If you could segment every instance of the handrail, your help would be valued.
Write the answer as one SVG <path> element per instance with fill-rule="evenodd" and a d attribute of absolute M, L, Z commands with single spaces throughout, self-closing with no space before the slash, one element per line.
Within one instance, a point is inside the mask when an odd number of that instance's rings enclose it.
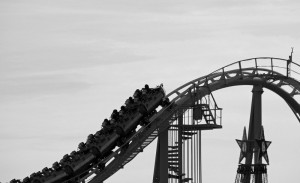
<path fill-rule="evenodd" d="M 225 69 L 231 66 L 237 65 L 242 62 L 253 61 L 255 61 L 255 67 L 251 67 L 251 68 L 255 68 L 255 70 L 260 70 L 258 69 L 263 68 L 270 67 L 273 72 L 276 72 L 272 69 L 276 68 L 289 69 L 286 67 L 281 67 L 277 65 L 274 65 L 274 61 L 278 60 L 279 61 L 283 61 L 287 63 L 290 60 L 286 59 L 270 57 L 258 57 L 254 58 L 251 58 L 237 61 L 220 68 L 214 71 L 209 74 L 195 79 L 189 82 L 188 82 L 172 91 L 166 96 L 169 97 L 173 95 L 173 94 L 177 94 L 177 97 L 174 98 L 178 99 L 178 96 L 183 96 L 180 94 L 185 93 L 186 93 L 186 89 L 185 91 L 180 93 L 179 90 L 181 90 L 184 88 L 185 88 L 190 85 L 200 81 L 206 78 L 208 78 L 220 73 L 226 73 Z M 262 59 L 267 59 L 271 61 L 271 62 L 270 66 L 263 66 L 257 65 L 257 61 Z M 290 71 L 299 75 L 299 77 L 298 82 L 300 79 L 300 72 L 298 72 L 293 69 L 290 70 Z M 300 71 L 300 65 L 294 62 L 290 62 L 290 64 L 292 64 L 296 66 Z M 287 75 L 284 73 L 283 74 L 279 72 L 277 73 L 279 73 L 283 75 Z M 292 78 L 296 80 L 298 79 L 294 78 Z"/>

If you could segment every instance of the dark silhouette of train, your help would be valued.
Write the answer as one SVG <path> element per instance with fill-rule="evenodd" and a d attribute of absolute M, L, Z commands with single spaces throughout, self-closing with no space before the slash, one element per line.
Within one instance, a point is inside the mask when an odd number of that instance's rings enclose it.
<path fill-rule="evenodd" d="M 65 155 L 63 157 L 59 162 L 54 162 L 52 168 L 46 167 L 40 171 L 32 174 L 28 177 L 24 178 L 23 181 L 14 179 L 9 182 L 12 183 L 60 183 L 65 181 L 70 182 L 77 182 L 72 178 L 85 173 L 85 171 L 96 165 L 99 170 L 103 170 L 105 168 L 105 164 L 98 164 L 101 160 L 109 155 L 116 146 L 120 147 L 125 143 L 127 139 L 133 135 L 138 125 L 143 126 L 149 124 L 149 118 L 156 113 L 156 108 L 161 105 L 163 107 L 169 104 L 169 101 L 165 93 L 162 85 L 158 86 L 155 88 L 151 88 L 147 85 L 140 90 L 138 88 L 134 93 L 133 97 L 129 97 L 119 111 L 115 109 L 112 113 L 110 119 L 105 119 L 102 124 L 102 128 L 94 134 L 89 135 L 86 142 L 81 142 L 78 146 L 78 150 Z"/>

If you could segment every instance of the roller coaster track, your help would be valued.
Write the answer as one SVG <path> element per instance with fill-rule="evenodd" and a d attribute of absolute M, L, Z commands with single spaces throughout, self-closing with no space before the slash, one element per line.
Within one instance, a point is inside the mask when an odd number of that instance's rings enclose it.
<path fill-rule="evenodd" d="M 196 87 L 207 87 L 211 92 L 217 90 L 227 87 L 235 86 L 240 85 L 260 85 L 274 92 L 283 98 L 290 107 L 300 122 L 300 65 L 286 59 L 267 57 L 259 57 L 257 58 L 252 58 L 239 61 L 233 63 L 219 69 L 205 76 L 198 78 L 187 83 L 181 86 L 173 91 L 166 96 L 170 98 L 173 98 L 172 102 L 180 100 L 186 96 L 188 92 L 195 92 Z"/>
<path fill-rule="evenodd" d="M 83 176 L 79 175 L 75 182 L 82 182 L 99 183 L 104 181 L 132 160 L 158 136 L 160 131 L 169 128 L 170 124 L 175 120 L 178 113 L 183 106 L 193 106 L 194 96 L 201 98 L 217 90 L 228 87 L 242 85 L 259 85 L 274 92 L 284 99 L 300 122 L 300 65 L 286 59 L 266 57 L 257 57 L 238 61 L 217 70 L 209 74 L 191 81 L 177 88 L 166 96 L 171 100 L 169 105 L 158 110 L 158 112 L 149 119 L 150 123 L 146 126 L 142 127 L 133 135 L 129 138 L 125 144 L 129 144 L 129 147 L 122 146 L 114 151 L 107 157 L 101 160 L 94 166 L 85 172 Z M 101 170 L 96 166 L 100 164 L 106 164 L 105 168 Z"/>
<path fill-rule="evenodd" d="M 286 59 L 266 57 L 259 57 L 238 61 L 217 70 L 205 76 L 195 79 L 179 87 L 167 95 L 171 100 L 170 105 L 162 109 L 154 116 L 150 120 L 150 124 L 142 128 L 129 140 L 130 144 L 125 153 L 120 153 L 122 148 L 120 148 L 110 155 L 105 161 L 106 162 L 111 161 L 103 171 L 91 171 L 95 176 L 89 181 L 92 183 L 102 182 L 112 175 L 127 164 L 159 135 L 159 130 L 167 129 L 174 120 L 173 116 L 175 115 L 182 106 L 186 106 L 193 105 L 192 100 L 193 97 L 197 96 L 201 98 L 216 90 L 228 87 L 240 85 L 260 85 L 274 92 L 284 99 L 294 113 L 298 120 L 300 121 L 300 65 Z"/>

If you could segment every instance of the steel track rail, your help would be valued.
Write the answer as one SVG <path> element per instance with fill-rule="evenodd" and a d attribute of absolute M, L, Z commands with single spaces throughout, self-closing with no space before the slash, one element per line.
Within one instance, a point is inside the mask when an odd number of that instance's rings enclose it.
<path fill-rule="evenodd" d="M 107 163 L 106 169 L 99 171 L 95 166 L 85 171 L 89 174 L 83 178 L 87 179 L 91 175 L 96 175 L 88 182 L 93 183 L 97 183 L 102 182 L 108 178 L 136 157 L 137 154 L 141 152 L 159 135 L 158 131 L 161 129 L 168 128 L 169 124 L 174 120 L 173 115 L 181 105 L 193 105 L 188 101 L 191 101 L 191 92 L 202 97 L 216 90 L 228 87 L 242 85 L 260 85 L 271 90 L 283 98 L 293 111 L 299 121 L 300 121 L 300 102 L 298 97 L 300 94 L 300 65 L 286 59 L 267 57 L 258 57 L 238 61 L 223 67 L 209 74 L 186 83 L 171 92 L 167 95 L 171 100 L 171 104 L 168 106 L 162 109 L 150 119 L 150 122 L 147 126 L 143 127 L 126 142 L 131 143 L 126 151 L 122 152 L 121 150 L 123 146 L 115 151 L 105 159 L 98 162 L 99 163 Z"/>

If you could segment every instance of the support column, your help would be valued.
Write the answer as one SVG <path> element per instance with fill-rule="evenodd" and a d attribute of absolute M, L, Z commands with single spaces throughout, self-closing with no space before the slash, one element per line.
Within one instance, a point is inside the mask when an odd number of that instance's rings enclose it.
<path fill-rule="evenodd" d="M 182 134 L 183 128 L 182 130 L 183 120 L 183 110 L 179 110 L 178 119 L 178 159 L 179 157 L 178 162 L 179 175 L 180 177 L 178 182 L 181 183 L 182 183 L 183 171 L 182 173 L 183 168 L 182 161 L 182 154 L 183 150 L 182 145 L 183 143 L 182 138 Z"/>
<path fill-rule="evenodd" d="M 160 183 L 167 183 L 168 181 L 168 129 L 167 129 L 162 132 L 161 132 L 159 136 L 160 144 L 160 163 L 159 161 L 160 167 Z"/>
<path fill-rule="evenodd" d="M 198 151 L 199 155 L 199 183 L 202 183 L 202 150 L 201 135 L 201 130 L 198 131 L 199 135 L 198 139 L 199 138 L 198 140 L 200 141 L 198 142 L 199 144 L 199 148 L 198 146 L 199 150 L 199 153 Z"/>
<path fill-rule="evenodd" d="M 159 134 L 157 143 L 157 147 L 155 164 L 153 180 L 153 183 L 167 183 L 168 181 L 168 129 L 163 130 L 165 131 L 159 131 Z"/>
<path fill-rule="evenodd" d="M 251 111 L 248 132 L 248 140 L 254 142 L 255 142 L 255 139 L 260 139 L 262 122 L 262 105 L 261 98 L 263 91 L 262 86 L 256 86 L 258 85 L 254 86 L 253 87 L 252 93 L 252 98 Z M 258 157 L 259 153 L 257 149 L 255 148 L 254 143 L 250 143 L 248 147 L 247 152 L 245 164 L 247 165 L 251 165 L 252 164 L 253 154 L 253 149 L 254 151 L 254 164 L 260 164 L 261 162 Z M 250 175 L 246 175 L 244 183 L 250 183 Z M 256 177 L 255 183 L 261 183 L 261 177 Z"/>
<path fill-rule="evenodd" d="M 160 169 L 160 163 L 159 165 L 160 159 L 160 154 L 159 156 L 160 148 L 160 144 L 159 135 L 158 137 L 156 151 L 155 161 L 154 170 L 153 179 L 153 183 L 159 183 Z"/>

